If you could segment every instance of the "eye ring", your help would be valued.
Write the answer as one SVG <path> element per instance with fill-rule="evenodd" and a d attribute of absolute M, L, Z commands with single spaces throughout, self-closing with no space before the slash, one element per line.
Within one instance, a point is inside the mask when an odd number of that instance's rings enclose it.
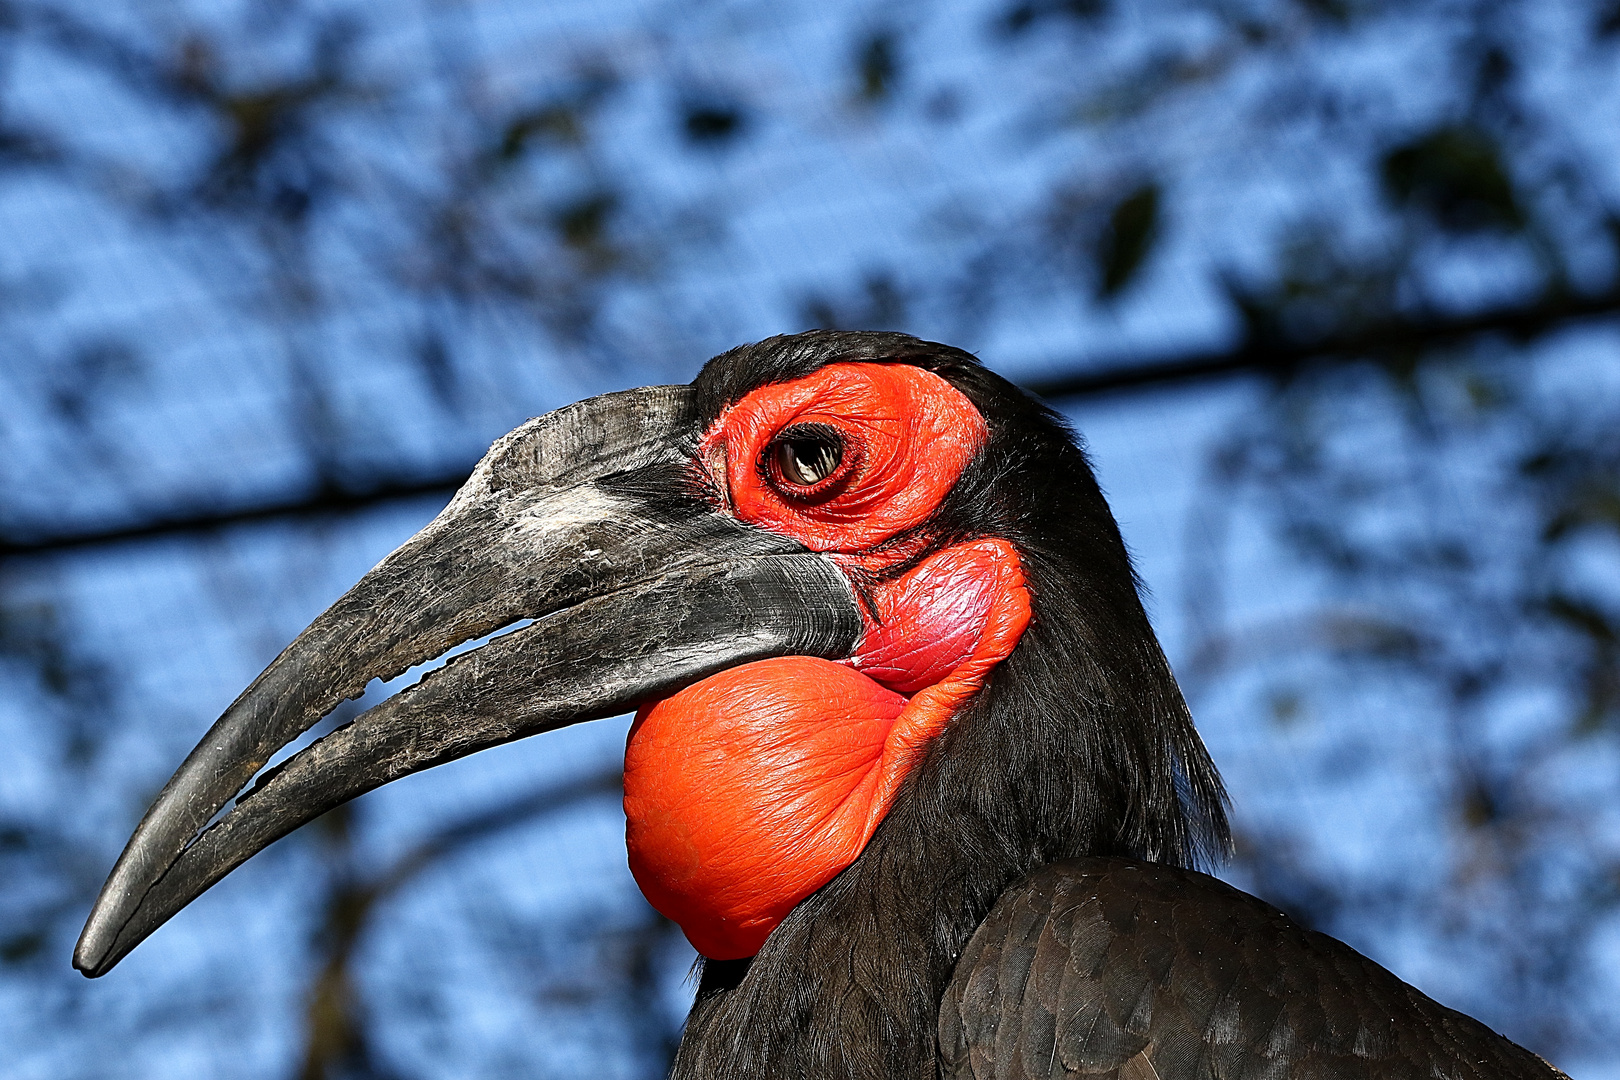
<path fill-rule="evenodd" d="M 849 475 L 856 455 L 842 432 L 828 424 L 806 423 L 793 425 L 783 430 L 768 444 L 761 464 L 769 482 L 781 494 L 796 501 L 814 501 L 833 493 Z"/>

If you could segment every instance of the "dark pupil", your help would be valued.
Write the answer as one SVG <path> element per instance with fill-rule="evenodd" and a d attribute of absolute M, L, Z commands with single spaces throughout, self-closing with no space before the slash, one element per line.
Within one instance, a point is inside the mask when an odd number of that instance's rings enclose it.
<path fill-rule="evenodd" d="M 779 462 L 784 479 L 791 483 L 804 486 L 811 486 L 825 479 L 835 471 L 841 460 L 841 447 L 830 441 L 818 439 L 787 440 L 779 445 L 778 454 Z"/>

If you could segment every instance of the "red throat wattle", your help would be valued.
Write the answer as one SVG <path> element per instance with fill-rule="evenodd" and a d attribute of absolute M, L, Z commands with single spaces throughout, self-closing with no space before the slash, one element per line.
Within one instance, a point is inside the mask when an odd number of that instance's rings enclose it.
<path fill-rule="evenodd" d="M 1011 651 L 1031 618 L 1029 596 L 1016 550 L 1002 539 L 977 539 L 937 549 L 903 574 L 870 588 L 866 630 L 856 654 L 841 662 L 794 656 L 760 661 L 719 673 L 641 709 L 629 736 L 625 765 L 625 803 L 630 867 L 650 903 L 681 926 L 698 952 L 716 960 L 752 956 L 791 909 L 856 859 L 887 812 L 921 751 Z M 913 544 L 878 546 L 927 520 L 986 440 L 985 422 L 965 396 L 936 375 L 907 365 L 832 364 L 807 377 L 758 389 L 728 410 L 705 436 L 699 451 L 717 490 L 738 517 L 827 553 L 856 578 L 914 558 Z M 795 439 L 819 439 L 839 450 L 825 459 L 827 476 L 784 475 L 775 463 L 776 450 Z"/>

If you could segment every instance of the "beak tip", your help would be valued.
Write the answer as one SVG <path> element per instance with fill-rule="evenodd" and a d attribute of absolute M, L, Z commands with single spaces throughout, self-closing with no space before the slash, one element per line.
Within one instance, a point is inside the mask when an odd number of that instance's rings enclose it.
<path fill-rule="evenodd" d="M 105 973 L 105 969 L 100 966 L 100 962 L 104 955 L 101 950 L 92 949 L 82 936 L 74 952 L 72 961 L 73 967 L 87 978 L 97 978 Z"/>
<path fill-rule="evenodd" d="M 95 905 L 77 942 L 72 957 L 72 966 L 87 978 L 98 978 L 111 970 L 129 949 L 117 949 L 120 926 L 114 925 L 109 917 L 108 906 L 104 899 Z"/>

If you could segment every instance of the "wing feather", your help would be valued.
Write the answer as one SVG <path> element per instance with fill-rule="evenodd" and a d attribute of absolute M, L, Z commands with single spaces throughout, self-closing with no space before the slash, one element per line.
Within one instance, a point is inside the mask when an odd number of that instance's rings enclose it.
<path fill-rule="evenodd" d="M 947 1080 L 1284 1080 L 1291 1077 L 1318 1080 L 1555 1080 L 1564 1074 L 1482 1024 L 1435 1002 L 1341 942 L 1299 926 L 1280 911 L 1205 874 L 1125 859 L 1086 858 L 1046 866 L 1003 896 L 962 953 L 942 1003 L 939 1028 L 941 1076 Z"/>

